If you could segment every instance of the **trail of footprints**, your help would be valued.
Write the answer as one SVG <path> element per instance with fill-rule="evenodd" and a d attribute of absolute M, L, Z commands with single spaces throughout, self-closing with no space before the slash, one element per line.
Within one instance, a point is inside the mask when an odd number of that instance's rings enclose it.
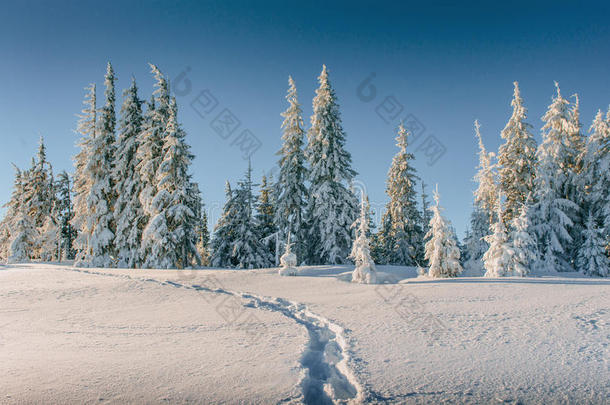
<path fill-rule="evenodd" d="M 300 384 L 302 395 L 301 401 L 307 404 L 338 404 L 357 403 L 362 401 L 363 395 L 361 387 L 348 365 L 347 346 L 343 328 L 325 318 L 310 311 L 306 305 L 289 301 L 281 298 L 264 297 L 251 294 L 232 291 L 220 288 L 209 288 L 198 284 L 189 285 L 167 280 L 163 281 L 151 278 L 140 278 L 122 274 L 113 274 L 73 268 L 64 268 L 65 270 L 103 276 L 122 278 L 199 291 L 210 293 L 231 295 L 241 299 L 245 307 L 256 308 L 278 313 L 293 320 L 307 330 L 309 337 L 307 346 L 301 356 L 300 363 L 305 375 Z"/>

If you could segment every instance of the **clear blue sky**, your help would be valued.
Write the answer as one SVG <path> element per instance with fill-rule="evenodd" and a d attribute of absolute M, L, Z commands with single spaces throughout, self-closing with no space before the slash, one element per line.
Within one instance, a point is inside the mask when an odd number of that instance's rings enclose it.
<path fill-rule="evenodd" d="M 430 185 L 438 183 L 446 213 L 462 236 L 470 216 L 477 147 L 473 132 L 473 119 L 480 119 L 484 140 L 492 151 L 500 145 L 499 133 L 511 113 L 512 82 L 518 79 L 531 121 L 539 137 L 540 119 L 554 92 L 553 81 L 558 80 L 565 95 L 580 93 L 583 122 L 588 129 L 595 111 L 610 104 L 610 7 L 608 2 L 486 2 L 455 4 L 451 2 L 404 2 L 400 5 L 383 1 L 337 3 L 326 1 L 288 2 L 188 1 L 173 2 L 145 1 L 23 1 L 4 2 L 0 16 L 0 74 L 3 80 L 0 96 L 0 133 L 2 137 L 0 181 L 0 201 L 9 199 L 13 174 L 10 162 L 27 167 L 40 135 L 44 135 L 55 170 L 72 169 L 71 157 L 76 153 L 74 131 L 86 84 L 96 82 L 101 89 L 106 61 L 111 60 L 118 78 L 118 90 L 124 89 L 135 74 L 143 97 L 149 98 L 152 84 L 147 63 L 154 62 L 172 79 L 188 68 L 193 93 L 178 97 L 180 118 L 196 157 L 192 168 L 214 219 L 224 199 L 224 180 L 237 180 L 247 167 L 238 148 L 212 131 L 210 123 L 221 108 L 229 108 L 242 123 L 237 132 L 248 128 L 263 144 L 251 159 L 256 177 L 273 167 L 280 144 L 281 112 L 286 108 L 285 95 L 288 74 L 294 76 L 308 124 L 312 99 L 322 63 L 328 66 L 339 100 L 353 164 L 375 207 L 385 204 L 385 176 L 395 150 L 394 139 L 398 118 L 387 123 L 375 112 L 378 105 L 390 95 L 404 107 L 401 115 L 414 114 L 427 130 L 414 146 L 416 150 L 427 135 L 434 135 L 446 148 L 446 153 L 431 167 L 422 151 L 415 151 L 420 176 Z M 193 98 L 206 88 L 219 102 L 211 117 L 201 118 L 190 105 Z M 367 103 L 358 97 L 358 85 L 373 72 L 376 97 Z"/>

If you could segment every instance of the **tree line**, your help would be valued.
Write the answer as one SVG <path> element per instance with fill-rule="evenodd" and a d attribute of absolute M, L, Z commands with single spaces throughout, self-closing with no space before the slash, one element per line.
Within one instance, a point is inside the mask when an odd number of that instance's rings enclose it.
<path fill-rule="evenodd" d="M 396 135 L 397 152 L 391 162 L 386 183 L 387 202 L 380 224 L 374 224 L 368 198 L 364 193 L 360 202 L 354 188 L 355 171 L 346 144 L 338 101 L 325 65 L 319 77 L 309 126 L 306 130 L 294 80 L 288 78 L 287 108 L 282 114 L 282 145 L 278 153 L 279 178 L 263 177 L 259 185 L 252 178 L 251 165 L 234 187 L 227 180 L 225 205 L 211 237 L 207 229 L 207 218 L 199 187 L 189 170 L 193 157 L 177 117 L 178 107 L 166 77 L 152 64 L 156 87 L 148 103 L 140 99 L 135 79 L 123 93 L 123 102 L 117 123 L 115 109 L 114 71 L 108 63 L 105 79 L 104 104 L 97 106 L 95 84 L 88 87 L 78 127 L 80 138 L 73 179 L 63 171 L 56 182 L 42 142 L 29 170 L 16 169 L 14 190 L 0 229 L 0 253 L 9 261 L 72 259 L 78 266 L 179 268 L 203 265 L 238 268 L 260 268 L 278 265 L 280 247 L 290 245 L 300 264 L 339 264 L 365 256 L 355 253 L 354 241 L 360 239 L 358 252 L 366 251 L 371 263 L 426 267 L 433 276 L 456 276 L 464 267 L 471 272 L 493 276 L 528 274 L 533 269 L 580 270 L 591 275 L 607 275 L 609 266 L 610 114 L 598 113 L 587 137 L 580 121 L 578 96 L 572 104 L 558 90 L 543 119 L 542 143 L 537 146 L 517 82 L 514 86 L 513 112 L 501 135 L 504 142 L 496 153 L 486 151 L 477 121 L 474 128 L 479 144 L 479 162 L 470 227 L 461 246 L 450 222 L 441 213 L 438 191 L 434 194 L 435 204 L 431 207 L 424 185 L 413 166 L 414 156 L 409 150 L 409 133 L 401 123 Z"/>

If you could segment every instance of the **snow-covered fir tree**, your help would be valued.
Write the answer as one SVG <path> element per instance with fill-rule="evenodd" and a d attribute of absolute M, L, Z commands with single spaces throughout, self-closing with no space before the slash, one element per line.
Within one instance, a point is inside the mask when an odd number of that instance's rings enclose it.
<path fill-rule="evenodd" d="M 582 125 L 580 121 L 580 113 L 579 96 L 576 94 L 573 96 L 575 100 L 570 110 L 569 119 L 569 126 L 567 130 L 566 145 L 566 152 L 570 152 L 569 156 L 564 157 L 567 163 L 567 175 L 568 179 L 565 192 L 567 197 L 581 207 L 583 200 L 583 195 L 580 189 L 580 180 L 583 164 L 583 160 L 586 144 L 586 138 L 582 130 Z"/>
<path fill-rule="evenodd" d="M 279 240 L 286 240 L 288 232 L 296 238 L 294 249 L 293 249 L 299 260 L 303 260 L 306 253 L 305 243 L 307 239 L 304 213 L 308 198 L 305 183 L 307 172 L 305 166 L 303 120 L 301 106 L 298 101 L 296 86 L 291 76 L 289 78 L 289 88 L 286 96 L 289 106 L 287 110 L 281 114 L 284 119 L 282 126 L 283 130 L 282 141 L 282 149 L 278 152 L 280 156 L 279 165 L 279 176 L 276 184 L 277 196 L 277 205 L 275 213 L 275 225 L 279 232 Z"/>
<path fill-rule="evenodd" d="M 75 265 L 94 267 L 110 267 L 114 265 L 113 256 L 114 223 L 113 218 L 114 192 L 112 182 L 112 168 L 114 159 L 115 127 L 116 123 L 115 112 L 115 91 L 114 86 L 115 78 L 112 66 L 108 63 L 105 78 L 105 104 L 100 110 L 96 129 L 92 132 L 87 127 L 88 138 L 85 152 L 86 156 L 84 163 L 83 174 L 86 180 L 83 184 L 79 184 L 78 190 L 84 192 L 84 196 L 78 196 L 84 198 L 86 226 L 79 226 L 80 230 L 86 240 L 86 248 L 80 252 Z M 77 173 L 82 163 L 77 155 Z M 79 201 L 79 215 L 81 205 L 84 201 Z M 89 113 L 83 111 L 88 117 Z M 93 104 L 96 98 L 92 98 Z M 86 126 L 90 121 L 87 119 Z"/>
<path fill-rule="evenodd" d="M 474 194 L 474 206 L 470 221 L 470 229 L 465 241 L 465 248 L 467 252 L 467 257 L 464 265 L 470 274 L 483 274 L 483 264 L 482 260 L 484 253 L 488 250 L 489 245 L 485 238 L 491 233 L 491 225 L 495 222 L 498 199 L 498 188 L 495 181 L 495 176 L 493 161 L 493 153 L 487 152 L 483 142 L 478 121 L 475 121 L 475 132 L 479 146 L 479 163 L 477 172 L 474 179 L 477 183 L 477 188 Z"/>
<path fill-rule="evenodd" d="M 32 254 L 36 249 L 36 242 L 39 238 L 39 234 L 34 225 L 32 220 L 23 209 L 21 209 L 14 221 L 13 237 L 11 238 L 8 262 L 15 263 L 26 262 L 33 258 Z"/>
<path fill-rule="evenodd" d="M 142 102 L 138 96 L 138 89 L 134 78 L 130 86 L 123 94 L 124 99 L 119 122 L 118 135 L 116 140 L 114 165 L 112 175 L 116 199 L 113 212 L 116 228 L 114 242 L 118 267 L 126 267 L 131 268 L 138 267 L 141 263 L 139 254 L 141 242 L 142 231 L 145 225 L 143 210 L 139 198 L 142 183 L 137 168 L 138 164 L 137 153 L 143 121 L 142 110 Z"/>
<path fill-rule="evenodd" d="M 519 209 L 525 202 L 527 197 L 533 190 L 536 166 L 536 142 L 532 134 L 532 127 L 527 121 L 527 111 L 523 104 L 519 89 L 518 82 L 514 82 L 514 93 L 512 102 L 513 112 L 501 135 L 505 142 L 499 149 L 498 158 L 499 188 L 506 197 L 503 216 L 505 222 L 508 226 L 514 218 L 519 215 Z"/>
<path fill-rule="evenodd" d="M 350 251 L 352 240 L 351 225 L 357 216 L 357 201 L 350 188 L 356 172 L 351 168 L 351 155 L 345 150 L 345 134 L 343 130 L 335 92 L 329 81 L 327 69 L 325 65 L 318 79 L 320 84 L 313 101 L 313 114 L 311 118 L 311 127 L 308 134 L 308 142 L 306 153 L 310 166 L 309 179 L 310 183 L 308 213 L 309 264 L 334 264 L 344 262 Z"/>
<path fill-rule="evenodd" d="M 503 218 L 501 205 L 502 196 L 498 196 L 498 204 L 496 220 L 492 227 L 493 233 L 485 237 L 486 242 L 490 245 L 488 249 L 483 256 L 483 260 L 485 272 L 485 277 L 500 277 L 510 275 L 514 252 L 509 239 L 508 231 Z"/>
<path fill-rule="evenodd" d="M 440 197 L 437 186 L 434 195 L 435 205 L 430 208 L 433 214 L 430 223 L 430 229 L 426 237 L 427 241 L 425 245 L 425 259 L 429 262 L 428 275 L 435 278 L 442 277 L 455 277 L 462 272 L 462 268 L 460 264 L 460 252 L 456 242 L 455 237 L 452 231 L 450 222 L 441 215 Z"/>
<path fill-rule="evenodd" d="M 210 243 L 211 255 L 210 262 L 211 266 L 218 267 L 234 267 L 236 264 L 232 258 L 233 247 L 236 236 L 236 226 L 237 212 L 236 201 L 234 198 L 234 193 L 229 182 L 227 180 L 225 188 L 226 199 L 221 216 L 216 225 Z"/>
<path fill-rule="evenodd" d="M 370 248 L 369 229 L 369 219 L 366 214 L 370 215 L 370 209 L 367 209 L 366 198 L 363 191 L 361 201 L 361 208 L 359 218 L 355 221 L 353 225 L 356 230 L 356 235 L 349 258 L 354 261 L 356 267 L 352 274 L 352 282 L 367 284 L 375 284 L 377 281 L 377 276 L 375 264 L 371 256 Z"/>
<path fill-rule="evenodd" d="M 152 99 L 148 104 L 142 130 L 139 137 L 136 158 L 138 162 L 137 169 L 141 181 L 140 201 L 143 212 L 142 222 L 147 226 L 157 212 L 153 205 L 153 200 L 157 193 L 157 171 L 162 159 L 162 150 L 169 117 L 169 105 L 170 101 L 168 80 L 156 66 L 151 64 L 150 67 L 156 81 Z M 139 259 L 144 262 L 150 252 L 147 248 L 151 246 L 148 242 L 143 240 Z"/>
<path fill-rule="evenodd" d="M 24 193 L 23 199 L 27 207 L 27 213 L 37 231 L 39 239 L 35 241 L 29 254 L 32 259 L 39 259 L 41 256 L 41 247 L 44 242 L 43 228 L 47 222 L 48 217 L 52 215 L 52 211 L 55 204 L 55 194 L 52 168 L 46 157 L 46 149 L 42 136 L 39 142 L 38 154 L 32 160 L 30 169 L 24 173 L 23 193 Z"/>
<path fill-rule="evenodd" d="M 39 232 L 39 255 L 41 260 L 46 261 L 61 261 L 62 238 L 61 229 L 55 215 L 48 215 L 46 218 L 44 223 Z"/>
<path fill-rule="evenodd" d="M 3 263 L 7 261 L 10 253 L 10 246 L 11 232 L 9 228 L 5 217 L 3 220 L 0 224 L 0 259 Z"/>
<path fill-rule="evenodd" d="M 196 249 L 197 237 L 196 233 L 197 219 L 192 209 L 193 205 L 192 195 L 189 191 L 190 184 L 189 167 L 193 157 L 188 146 L 185 141 L 185 134 L 178 123 L 177 116 L 177 107 L 174 97 L 170 103 L 168 120 L 161 152 L 162 159 L 157 170 L 155 180 L 157 192 L 149 204 L 153 214 L 143 233 L 142 240 L 142 250 L 148 253 L 144 262 L 145 267 L 160 268 L 183 268 L 191 266 L 196 262 L 200 262 Z"/>
<path fill-rule="evenodd" d="M 15 206 L 9 206 L 9 210 L 12 216 L 10 221 L 11 233 L 8 254 L 8 262 L 13 263 L 26 262 L 34 258 L 34 253 L 37 249 L 36 245 L 39 240 L 39 234 L 32 219 L 29 214 L 30 210 L 29 203 L 27 200 L 25 189 L 29 179 L 29 172 L 24 172 L 18 171 L 16 176 L 14 193 L 15 199 Z"/>
<path fill-rule="evenodd" d="M 40 137 L 38 150 L 36 158 L 32 162 L 32 166 L 29 171 L 28 180 L 25 191 L 27 195 L 26 198 L 28 202 L 29 214 L 36 228 L 41 228 L 51 214 L 55 203 L 55 187 L 52 168 L 46 157 L 46 148 L 44 143 L 44 139 Z"/>
<path fill-rule="evenodd" d="M 418 178 L 412 164 L 414 156 L 407 151 L 409 133 L 401 122 L 396 139 L 399 150 L 394 157 L 388 175 L 386 193 L 390 199 L 386 206 L 379 237 L 385 257 L 384 262 L 390 264 L 412 266 L 419 264 L 423 257 L 423 237 L 420 214 L 417 207 L 416 182 Z"/>
<path fill-rule="evenodd" d="M 568 271 L 572 269 L 569 245 L 574 241 L 570 233 L 574 217 L 579 208 L 575 203 L 567 198 L 566 191 L 568 187 L 569 179 L 570 156 L 574 156 L 574 151 L 569 149 L 570 143 L 567 139 L 570 133 L 571 123 L 571 113 L 568 107 L 568 101 L 562 97 L 557 83 L 557 94 L 552 103 L 543 117 L 543 141 L 537 151 L 538 165 L 535 182 L 535 203 L 532 207 L 532 216 L 533 228 L 536 232 L 538 247 L 541 254 L 541 265 L 548 271 Z"/>
<path fill-rule="evenodd" d="M 605 251 L 606 240 L 603 234 L 603 230 L 599 226 L 593 214 L 590 212 L 587 218 L 583 232 L 582 243 L 578 250 L 577 265 L 579 270 L 585 274 L 595 276 L 607 277 L 610 272 L 610 262 Z"/>
<path fill-rule="evenodd" d="M 512 220 L 510 237 L 510 241 L 513 252 L 510 268 L 510 274 L 517 276 L 525 276 L 531 272 L 532 267 L 536 265 L 539 258 L 535 235 L 533 235 L 531 223 L 529 216 L 529 207 L 527 199 L 520 209 L 519 215 Z"/>
<path fill-rule="evenodd" d="M 112 171 L 114 159 L 115 129 L 116 124 L 115 107 L 115 78 L 112 66 L 108 63 L 105 78 L 105 104 L 101 109 L 98 123 L 99 127 L 95 137 L 91 142 L 91 152 L 88 163 L 88 171 L 92 179 L 92 186 L 87 201 L 89 205 L 91 232 L 89 242 L 90 251 L 88 256 L 84 257 L 80 264 L 95 267 L 110 267 L 114 264 L 113 260 L 114 220 L 112 211 L 114 203 L 114 193 L 112 181 Z"/>
<path fill-rule="evenodd" d="M 12 239 L 14 235 L 14 223 L 21 210 L 21 205 L 23 200 L 24 182 L 25 174 L 17 166 L 13 164 L 15 171 L 13 187 L 10 200 L 2 206 L 7 210 L 0 224 L 0 251 L 2 260 L 7 261 L 10 255 Z"/>
<path fill-rule="evenodd" d="M 573 202 L 579 209 L 572 213 L 573 226 L 570 229 L 570 234 L 574 243 L 569 245 L 567 253 L 570 258 L 571 264 L 574 266 L 578 255 L 578 249 L 582 242 L 583 231 L 585 226 L 587 209 L 586 210 L 585 191 L 582 187 L 582 173 L 585 150 L 586 140 L 582 130 L 582 125 L 580 121 L 579 98 L 577 94 L 572 95 L 575 100 L 570 111 L 570 124 L 568 131 L 566 150 L 573 154 L 566 158 L 567 163 L 567 180 L 564 191 L 566 198 Z"/>
<path fill-rule="evenodd" d="M 257 232 L 262 243 L 266 246 L 270 256 L 274 258 L 273 263 L 277 265 L 280 257 L 275 257 L 280 255 L 277 250 L 278 240 L 278 232 L 275 224 L 276 196 L 273 184 L 273 180 L 268 181 L 267 176 L 263 175 L 260 187 L 260 193 L 256 207 Z"/>
<path fill-rule="evenodd" d="M 490 234 L 490 226 L 488 213 L 475 205 L 470 220 L 470 227 L 467 235 L 464 240 L 466 253 L 464 267 L 471 275 L 483 275 L 483 264 L 482 260 L 483 256 L 490 246 L 484 238 Z"/>
<path fill-rule="evenodd" d="M 430 203 L 428 199 L 429 195 L 426 192 L 426 185 L 422 180 L 421 185 L 421 209 L 422 229 L 423 235 L 427 234 L 429 230 L 429 226 L 431 218 Z"/>
<path fill-rule="evenodd" d="M 496 215 L 496 208 L 498 204 L 498 187 L 496 183 L 496 178 L 495 165 L 493 164 L 494 152 L 487 152 L 482 139 L 479 122 L 475 120 L 475 131 L 479 144 L 479 161 L 478 170 L 475 176 L 475 180 L 478 185 L 474 195 L 474 199 L 475 205 L 486 213 L 490 223 L 495 223 Z"/>
<path fill-rule="evenodd" d="M 610 193 L 610 133 L 605 133 L 607 134 L 604 138 L 602 151 L 604 152 L 601 161 L 600 170 L 604 170 L 604 177 L 598 179 L 598 194 L 604 195 L 604 190 L 607 196 L 601 200 L 605 202 L 602 209 L 603 220 L 606 243 L 606 253 L 610 258 L 610 195 L 607 194 Z M 609 107 L 606 117 L 606 121 L 609 128 L 610 128 L 610 109 Z"/>
<path fill-rule="evenodd" d="M 238 268 L 247 269 L 270 267 L 273 262 L 273 257 L 269 250 L 264 246 L 258 233 L 259 225 L 254 213 L 256 203 L 253 191 L 254 184 L 252 183 L 251 174 L 252 171 L 250 165 L 249 166 L 244 179 L 239 184 L 239 188 L 234 191 L 234 198 L 235 215 L 234 224 L 235 236 L 233 244 L 232 257 Z"/>
<path fill-rule="evenodd" d="M 61 237 L 61 250 L 62 254 L 60 260 L 69 260 L 74 259 L 75 254 L 73 246 L 73 242 L 76 237 L 76 231 L 71 223 L 73 216 L 72 193 L 72 187 L 70 175 L 65 171 L 63 171 L 58 174 L 55 189 L 56 187 L 56 198 L 58 221 L 58 226 L 60 227 Z"/>
<path fill-rule="evenodd" d="M 189 175 L 189 186 L 187 192 L 190 203 L 189 206 L 194 214 L 196 247 L 199 262 L 198 264 L 208 266 L 209 264 L 209 234 L 207 226 L 207 214 L 206 214 L 202 196 L 197 182 L 193 181 L 192 175 Z M 197 263 L 197 258 L 195 260 Z"/>
<path fill-rule="evenodd" d="M 74 215 L 71 221 L 72 224 L 77 231 L 77 235 L 74 244 L 77 254 L 75 263 L 78 263 L 90 254 L 89 240 L 92 229 L 90 219 L 91 214 L 89 205 L 87 200 L 92 186 L 92 179 L 89 168 L 89 158 L 91 154 L 92 142 L 96 135 L 97 125 L 96 84 L 92 84 L 85 88 L 86 92 L 85 98 L 83 102 L 84 106 L 80 116 L 77 131 L 81 136 L 77 144 L 79 151 L 74 158 L 75 173 L 74 176 Z"/>
<path fill-rule="evenodd" d="M 586 149 L 583 155 L 583 164 L 580 188 L 585 193 L 584 200 L 584 205 L 594 218 L 594 222 L 598 228 L 603 230 L 607 254 L 610 254 L 610 107 L 605 119 L 601 111 L 598 112 L 590 129 L 590 135 L 587 140 Z"/>
<path fill-rule="evenodd" d="M 204 266 L 209 266 L 211 263 L 210 238 L 208 227 L 208 217 L 206 211 L 202 209 L 201 219 L 199 221 L 199 226 L 197 230 L 198 234 L 197 250 L 201 259 L 201 264 Z"/>

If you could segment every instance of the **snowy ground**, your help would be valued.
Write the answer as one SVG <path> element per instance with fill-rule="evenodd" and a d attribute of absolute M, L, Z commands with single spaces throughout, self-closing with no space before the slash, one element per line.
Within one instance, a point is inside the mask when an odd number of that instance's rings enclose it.
<path fill-rule="evenodd" d="M 473 277 L 439 281 L 417 278 L 414 269 L 382 267 L 382 277 L 393 284 L 357 285 L 349 283 L 348 266 L 304 268 L 301 277 L 278 277 L 275 270 L 238 271 L 222 270 L 173 271 L 153 270 L 76 269 L 68 266 L 40 264 L 0 267 L 0 403 L 190 403 L 344 403 L 348 402 L 395 403 L 609 403 L 610 383 L 610 280 L 585 278 L 577 274 L 493 280 Z"/>

